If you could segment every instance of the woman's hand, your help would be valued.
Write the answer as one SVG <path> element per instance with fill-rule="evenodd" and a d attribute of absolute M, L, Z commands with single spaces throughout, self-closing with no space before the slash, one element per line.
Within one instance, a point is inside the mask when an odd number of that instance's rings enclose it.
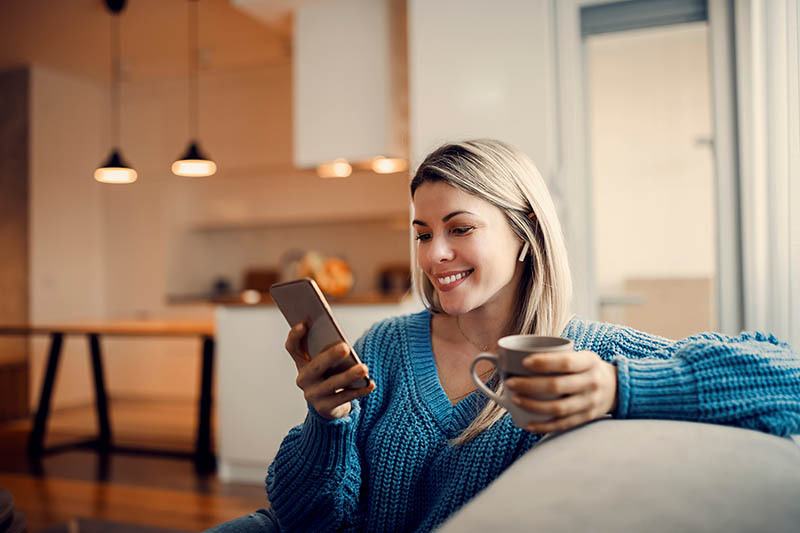
<path fill-rule="evenodd" d="M 544 433 L 572 428 L 612 412 L 616 407 L 617 385 L 617 372 L 615 366 L 604 361 L 596 353 L 589 351 L 578 352 L 553 352 L 532 354 L 523 359 L 523 366 L 542 375 L 530 376 L 517 376 L 506 381 L 505 386 L 513 393 L 513 402 L 527 411 L 554 416 L 551 420 L 540 422 L 532 422 L 525 428 L 534 433 Z M 541 397 L 555 397 L 547 400 Z"/>
<path fill-rule="evenodd" d="M 368 386 L 355 389 L 345 388 L 353 382 L 366 376 L 368 371 L 366 365 L 358 364 L 326 378 L 324 374 L 350 354 L 350 348 L 346 343 L 342 342 L 333 345 L 321 352 L 312 360 L 308 357 L 306 345 L 307 326 L 301 323 L 290 329 L 285 346 L 293 358 L 298 370 L 297 385 L 303 392 L 306 400 L 321 417 L 331 420 L 347 416 L 351 409 L 350 401 L 367 394 L 375 389 L 375 383 L 371 380 Z"/>

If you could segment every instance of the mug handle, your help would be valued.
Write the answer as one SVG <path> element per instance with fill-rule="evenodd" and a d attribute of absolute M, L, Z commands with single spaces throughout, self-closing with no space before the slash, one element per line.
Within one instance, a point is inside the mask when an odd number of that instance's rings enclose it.
<path fill-rule="evenodd" d="M 496 368 L 498 361 L 498 356 L 494 354 L 486 352 L 482 352 L 473 361 L 470 368 L 470 372 L 473 380 L 478 389 L 484 394 L 499 404 L 504 405 L 504 399 L 494 391 L 485 385 L 477 374 L 475 368 L 477 363 L 482 360 L 491 361 Z"/>

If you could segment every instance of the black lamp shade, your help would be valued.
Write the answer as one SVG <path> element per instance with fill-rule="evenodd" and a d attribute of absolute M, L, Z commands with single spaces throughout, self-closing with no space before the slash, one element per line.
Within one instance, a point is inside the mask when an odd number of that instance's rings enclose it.
<path fill-rule="evenodd" d="M 185 154 L 181 159 L 186 160 L 210 160 L 201 151 L 197 142 L 198 141 L 192 141 L 189 146 Z"/>
<path fill-rule="evenodd" d="M 100 166 L 103 168 L 131 168 L 129 164 L 123 160 L 119 150 L 115 148 L 112 151 L 109 157 L 103 165 Z"/>
<path fill-rule="evenodd" d="M 122 12 L 126 4 L 126 0 L 105 0 L 106 5 L 110 12 L 115 13 L 113 14 L 118 14 Z"/>
<path fill-rule="evenodd" d="M 173 173 L 180 176 L 201 177 L 213 175 L 217 171 L 216 164 L 202 153 L 197 142 L 192 141 L 184 155 L 173 163 L 172 168 Z"/>
<path fill-rule="evenodd" d="M 123 159 L 118 149 L 113 149 L 109 157 L 99 168 L 95 170 L 94 177 L 97 181 L 108 183 L 131 183 L 137 180 L 137 172 L 127 164 Z"/>

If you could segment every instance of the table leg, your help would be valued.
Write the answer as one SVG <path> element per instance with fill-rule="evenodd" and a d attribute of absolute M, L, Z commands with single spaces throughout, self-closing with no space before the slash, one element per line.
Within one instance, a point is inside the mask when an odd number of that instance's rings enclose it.
<path fill-rule="evenodd" d="M 97 416 L 99 433 L 98 438 L 98 448 L 102 451 L 106 451 L 110 450 L 112 437 L 109 417 L 108 412 L 108 404 L 102 362 L 102 356 L 99 339 L 99 335 L 91 332 L 88 336 L 90 347 L 95 391 L 96 411 Z"/>
<path fill-rule="evenodd" d="M 214 471 L 216 467 L 216 460 L 211 451 L 211 430 L 210 425 L 212 398 L 212 383 L 214 350 L 215 338 L 204 335 L 202 349 L 202 361 L 201 384 L 198 418 L 195 458 L 196 471 L 205 473 Z"/>
<path fill-rule="evenodd" d="M 59 361 L 63 339 L 63 334 L 58 332 L 51 333 L 51 340 L 46 371 L 41 390 L 39 403 L 37 407 L 33 429 L 29 437 L 28 446 L 28 451 L 31 456 L 41 456 L 43 449 L 43 444 L 45 436 L 47 420 L 49 414 L 52 392 Z"/>

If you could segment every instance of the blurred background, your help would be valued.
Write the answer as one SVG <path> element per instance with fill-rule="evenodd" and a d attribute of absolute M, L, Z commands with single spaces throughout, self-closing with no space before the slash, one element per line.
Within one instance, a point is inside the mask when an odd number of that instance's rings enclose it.
<path fill-rule="evenodd" d="M 219 496 L 219 510 L 191 522 L 196 530 L 263 503 L 257 484 L 281 437 L 303 411 L 302 399 L 251 432 L 247 420 L 264 419 L 264 406 L 291 393 L 292 369 L 281 350 L 286 327 L 265 292 L 271 283 L 301 274 L 318 278 L 352 341 L 375 319 L 419 308 L 408 290 L 410 175 L 426 154 L 444 141 L 489 136 L 514 144 L 532 158 L 549 185 L 565 230 L 575 286 L 574 311 L 590 318 L 621 323 L 675 339 L 707 330 L 763 329 L 800 345 L 800 84 L 799 3 L 794 0 L 241 0 L 0 0 L 0 322 L 10 333 L 0 336 L 0 416 L 13 433 L 4 471 L 23 478 L 0 477 L 0 485 L 28 491 L 29 521 L 37 529 L 91 516 L 182 529 L 168 518 L 148 520 L 139 512 L 117 515 L 93 501 L 84 514 L 63 510 L 42 517 L 26 456 L 22 448 L 39 401 L 52 336 L 13 333 L 13 324 L 49 325 L 48 332 L 90 322 L 163 323 L 186 320 L 207 324 L 216 340 L 212 439 L 221 475 L 200 476 L 180 464 L 166 482 L 163 463 L 152 463 L 153 476 L 137 478 L 143 463 L 117 463 L 111 481 Z M 135 339 L 103 336 L 104 372 L 117 440 L 192 450 L 201 373 L 197 340 L 158 334 Z M 49 443 L 95 431 L 95 388 L 85 339 L 77 335 L 65 341 L 51 404 Z M 89 453 L 48 455 L 37 472 L 95 483 L 101 469 Z M 217 172 L 205 177 L 178 176 L 171 169 L 193 140 Z M 93 177 L 115 147 L 138 178 L 130 184 L 101 183 Z M 272 382 L 247 376 L 273 374 Z"/>

